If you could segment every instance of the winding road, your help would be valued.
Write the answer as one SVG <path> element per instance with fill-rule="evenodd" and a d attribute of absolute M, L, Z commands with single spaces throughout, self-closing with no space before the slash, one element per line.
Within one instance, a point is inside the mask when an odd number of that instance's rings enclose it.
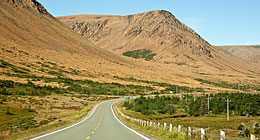
<path fill-rule="evenodd" d="M 96 106 L 95 110 L 93 112 L 89 117 L 85 119 L 80 122 L 68 127 L 49 133 L 32 139 L 30 140 L 93 140 L 145 140 L 143 139 L 147 140 L 150 139 L 129 128 L 119 121 L 115 115 L 112 109 L 112 105 L 117 102 L 124 99 L 118 99 L 116 100 L 112 100 L 104 102 Z"/>

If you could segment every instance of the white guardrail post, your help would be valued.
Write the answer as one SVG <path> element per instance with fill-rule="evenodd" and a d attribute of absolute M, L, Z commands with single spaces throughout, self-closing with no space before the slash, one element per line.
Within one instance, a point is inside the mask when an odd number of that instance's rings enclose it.
<path fill-rule="evenodd" d="M 225 132 L 220 130 L 220 140 L 225 140 L 225 136 L 226 138 L 225 133 Z"/>
<path fill-rule="evenodd" d="M 170 126 L 169 130 L 170 130 L 171 132 L 173 127 L 171 123 Z"/>
<path fill-rule="evenodd" d="M 257 140 L 255 136 L 251 134 L 250 136 L 250 140 Z"/>
<path fill-rule="evenodd" d="M 159 122 L 157 123 L 151 121 L 149 122 L 150 121 L 145 121 L 130 117 L 124 114 L 117 108 L 117 109 L 122 116 L 141 125 L 145 127 L 147 126 L 147 127 L 151 126 L 149 127 L 156 127 L 160 128 L 160 124 Z M 201 128 L 201 139 L 204 140 L 206 139 L 206 133 L 205 129 Z M 220 130 L 220 140 L 224 140 L 226 139 L 226 135 L 225 132 Z M 250 134 L 250 140 L 258 140 L 255 135 Z M 188 135 L 190 136 L 192 135 L 192 131 L 191 127 L 188 127 Z M 171 123 L 169 126 L 169 131 L 171 132 L 173 130 L 173 126 Z M 177 129 L 179 130 L 177 131 L 182 131 L 182 129 L 181 125 L 178 125 Z M 166 129 L 167 127 L 167 123 L 163 123 L 163 129 Z"/>
<path fill-rule="evenodd" d="M 188 135 L 191 136 L 192 136 L 192 131 L 191 127 L 188 127 Z"/>
<path fill-rule="evenodd" d="M 205 129 L 201 128 L 201 139 L 204 140 L 205 140 L 205 138 L 206 134 Z"/>
<path fill-rule="evenodd" d="M 164 129 L 166 129 L 167 125 L 167 123 L 164 123 Z"/>
<path fill-rule="evenodd" d="M 178 125 L 178 131 L 181 131 L 181 125 Z"/>

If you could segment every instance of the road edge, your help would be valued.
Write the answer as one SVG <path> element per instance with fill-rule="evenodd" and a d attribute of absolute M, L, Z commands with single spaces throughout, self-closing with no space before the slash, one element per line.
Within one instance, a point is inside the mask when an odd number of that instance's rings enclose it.
<path fill-rule="evenodd" d="M 116 116 L 114 111 L 114 107 L 113 107 L 115 103 L 117 103 L 118 102 L 114 102 L 112 105 L 111 103 L 111 110 L 115 118 L 118 122 L 129 130 L 141 137 L 146 140 L 151 140 L 151 139 L 138 132 L 133 129 L 129 127 L 125 124 Z"/>
<path fill-rule="evenodd" d="M 64 130 L 68 129 L 77 125 L 85 121 L 93 115 L 96 110 L 97 107 L 106 102 L 110 101 L 112 100 L 107 100 L 95 105 L 87 115 L 82 119 L 72 124 L 59 128 L 53 129 L 55 130 L 50 130 L 46 132 L 44 132 L 34 135 L 24 138 L 20 139 L 21 140 L 36 140 L 49 135 L 60 132 Z"/>

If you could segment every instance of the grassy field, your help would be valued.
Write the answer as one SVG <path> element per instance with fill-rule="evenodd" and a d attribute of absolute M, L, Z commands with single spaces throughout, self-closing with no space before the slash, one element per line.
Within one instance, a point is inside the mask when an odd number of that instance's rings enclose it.
<path fill-rule="evenodd" d="M 118 115 L 120 119 L 121 120 L 132 128 L 140 132 L 144 132 L 149 138 L 156 139 L 175 140 L 186 140 L 188 137 L 185 133 L 181 132 L 176 131 L 178 130 L 172 130 L 174 131 L 170 132 L 167 130 L 160 128 L 158 128 L 144 127 L 137 123 L 131 121 L 125 118 L 119 113 L 117 109 L 115 109 L 117 113 L 117 117 Z M 120 106 L 118 103 L 116 106 Z"/>
<path fill-rule="evenodd" d="M 0 95 L 0 133 L 0 139 L 15 139 L 24 137 L 40 133 L 46 131 L 54 129 L 58 127 L 62 127 L 75 122 L 79 120 L 85 116 L 90 111 L 93 106 L 99 102 L 106 100 L 116 98 L 112 96 L 84 95 L 70 95 L 59 95 L 37 96 L 32 96 L 10 95 Z"/>

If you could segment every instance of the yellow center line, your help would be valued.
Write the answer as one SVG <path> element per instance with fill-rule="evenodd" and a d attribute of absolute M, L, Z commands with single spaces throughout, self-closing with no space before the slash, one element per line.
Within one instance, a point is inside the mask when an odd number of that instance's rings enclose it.
<path fill-rule="evenodd" d="M 95 130 L 91 132 L 91 134 L 85 139 L 89 140 L 91 135 L 93 135 L 101 123 L 102 120 L 104 115 L 104 106 L 102 112 L 102 113 L 99 120 L 97 125 L 95 129 L 93 129 Z"/>

